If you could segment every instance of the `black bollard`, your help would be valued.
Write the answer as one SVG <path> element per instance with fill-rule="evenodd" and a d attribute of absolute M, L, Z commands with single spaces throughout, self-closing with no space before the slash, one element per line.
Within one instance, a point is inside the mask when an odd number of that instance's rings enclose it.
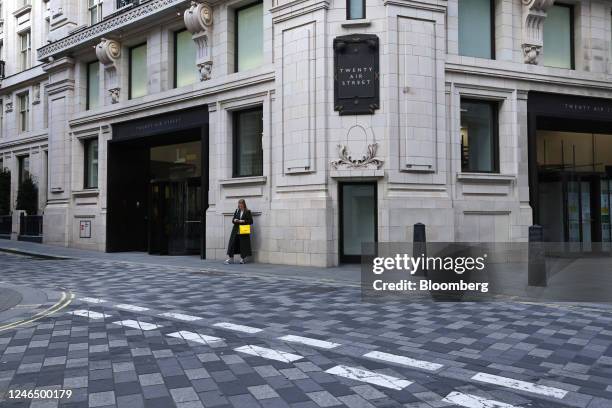
<path fill-rule="evenodd" d="M 545 252 L 543 241 L 544 240 L 543 233 L 543 227 L 540 225 L 533 225 L 529 227 L 528 269 L 528 285 L 532 286 L 547 287 L 547 282 Z"/>
<path fill-rule="evenodd" d="M 419 257 L 423 254 L 426 258 L 426 229 L 425 224 L 421 223 L 415 223 L 413 231 L 413 257 Z M 416 271 L 415 275 L 420 276 L 427 276 L 427 269 L 425 268 L 420 269 L 422 270 Z"/>

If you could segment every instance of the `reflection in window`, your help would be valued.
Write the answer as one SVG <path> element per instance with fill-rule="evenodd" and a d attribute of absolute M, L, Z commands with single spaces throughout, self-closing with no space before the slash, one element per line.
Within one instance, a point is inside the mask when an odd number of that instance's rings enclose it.
<path fill-rule="evenodd" d="M 347 20 L 360 19 L 366 19 L 365 10 L 365 0 L 347 0 Z"/>
<path fill-rule="evenodd" d="M 87 94 L 86 109 L 92 109 L 98 107 L 99 103 L 99 89 L 100 85 L 99 76 L 99 62 L 95 61 L 87 65 Z"/>
<path fill-rule="evenodd" d="M 20 156 L 18 159 L 18 184 L 21 185 L 24 180 L 30 176 L 30 160 L 29 156 Z"/>
<path fill-rule="evenodd" d="M 236 10 L 236 42 L 235 46 L 236 58 L 236 72 L 255 68 L 261 66 L 263 62 L 263 3 L 259 2 Z"/>
<path fill-rule="evenodd" d="M 263 156 L 262 143 L 263 121 L 263 112 L 262 107 L 248 110 L 233 112 L 233 134 L 234 150 L 233 161 L 233 176 L 238 177 L 259 176 L 263 175 Z"/>
<path fill-rule="evenodd" d="M 491 0 L 459 0 L 459 55 L 483 58 L 489 59 L 494 58 L 493 51 L 492 18 L 493 20 L 493 6 Z"/>
<path fill-rule="evenodd" d="M 84 145 L 85 157 L 85 178 L 84 188 L 89 189 L 98 187 L 98 139 L 90 139 L 85 141 Z"/>
<path fill-rule="evenodd" d="M 19 109 L 19 132 L 25 132 L 29 130 L 29 114 L 30 110 L 29 103 L 29 94 L 28 92 L 18 95 Z"/>
<path fill-rule="evenodd" d="M 20 64 L 21 70 L 25 70 L 30 68 L 31 64 L 31 31 L 27 31 L 19 34 L 20 58 Z"/>
<path fill-rule="evenodd" d="M 573 20 L 573 10 L 571 6 L 565 5 L 554 5 L 548 10 L 546 19 L 544 20 L 543 37 L 543 65 L 553 67 L 573 69 L 573 44 L 572 40 Z"/>
<path fill-rule="evenodd" d="M 461 101 L 461 145 L 462 171 L 467 172 L 498 172 L 497 153 L 497 135 L 498 131 L 497 114 L 497 102 L 481 101 L 465 99 Z"/>
<path fill-rule="evenodd" d="M 175 33 L 175 53 L 174 57 L 175 67 L 175 87 L 180 87 L 192 84 L 197 81 L 196 56 L 196 46 L 189 31 L 184 30 Z"/>
<path fill-rule="evenodd" d="M 152 147 L 150 151 L 150 168 L 152 180 L 161 180 L 182 179 L 201 176 L 201 142 L 192 142 Z"/>
<path fill-rule="evenodd" d="M 147 65 L 147 43 L 134 47 L 129 50 L 129 99 L 141 97 L 147 95 L 147 84 L 148 80 Z"/>

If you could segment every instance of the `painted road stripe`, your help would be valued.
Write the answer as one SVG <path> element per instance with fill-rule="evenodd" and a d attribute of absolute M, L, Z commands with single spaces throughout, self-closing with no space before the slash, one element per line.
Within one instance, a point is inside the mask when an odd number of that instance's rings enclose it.
<path fill-rule="evenodd" d="M 227 322 L 219 322 L 221 323 L 216 323 L 212 326 L 217 327 L 230 330 L 242 332 L 252 334 L 257 333 L 263 331 L 263 330 L 258 328 L 247 326 L 235 324 Z"/>
<path fill-rule="evenodd" d="M 233 349 L 236 351 L 251 355 L 258 356 L 267 359 L 288 363 L 302 359 L 302 356 L 290 353 L 267 348 L 262 347 L 254 345 L 248 345 L 240 347 Z"/>
<path fill-rule="evenodd" d="M 72 314 L 76 316 L 85 317 L 92 319 L 100 319 L 112 316 L 108 314 L 85 310 L 76 310 L 68 313 Z"/>
<path fill-rule="evenodd" d="M 492 384 L 519 390 L 556 398 L 561 399 L 565 397 L 568 391 L 548 386 L 540 385 L 519 380 L 514 379 L 480 372 L 473 376 L 471 380 L 479 381 Z"/>
<path fill-rule="evenodd" d="M 153 330 L 159 328 L 163 327 L 162 326 L 155 324 L 144 322 L 140 322 L 136 320 L 125 320 L 121 321 L 116 321 L 112 323 L 117 324 L 123 326 L 147 331 L 149 330 Z"/>
<path fill-rule="evenodd" d="M 216 343 L 223 342 L 224 339 L 216 337 L 204 335 L 188 331 L 177 331 L 166 335 L 170 337 L 178 338 L 194 342 L 201 344 L 208 345 Z"/>
<path fill-rule="evenodd" d="M 341 344 L 322 340 L 305 337 L 292 335 L 286 335 L 278 339 L 289 342 L 300 343 L 309 346 L 326 349 L 332 349 L 337 347 L 341 345 Z"/>
<path fill-rule="evenodd" d="M 443 364 L 434 363 L 426 361 L 418 360 L 403 356 L 386 353 L 378 351 L 373 351 L 365 354 L 364 357 L 376 360 L 388 362 L 404 366 L 422 369 L 430 371 L 435 371 L 443 367 Z"/>
<path fill-rule="evenodd" d="M 92 303 L 97 304 L 106 302 L 107 301 L 99 298 L 86 297 L 82 297 L 84 298 L 79 298 L 79 300 L 89 303 Z"/>
<path fill-rule="evenodd" d="M 183 314 L 179 313 L 167 312 L 165 313 L 161 313 L 159 316 L 185 321 L 194 321 L 203 319 L 201 317 Z"/>
<path fill-rule="evenodd" d="M 137 312 L 149 311 L 149 308 L 143 307 L 127 304 L 117 304 L 115 307 L 125 310 Z"/>
<path fill-rule="evenodd" d="M 401 390 L 411 384 L 411 381 L 401 379 L 379 373 L 358 368 L 341 365 L 339 365 L 326 370 L 327 373 L 350 379 L 364 382 L 383 387 L 397 390 Z"/>
<path fill-rule="evenodd" d="M 469 394 L 465 394 L 458 392 L 450 392 L 442 401 L 468 408 L 520 408 L 515 406 L 505 403 L 493 400 L 489 400 L 478 396 Z"/>

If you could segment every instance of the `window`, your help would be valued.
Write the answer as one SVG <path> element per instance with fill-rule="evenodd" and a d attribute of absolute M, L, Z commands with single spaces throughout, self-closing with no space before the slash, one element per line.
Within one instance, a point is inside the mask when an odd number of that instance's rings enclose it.
<path fill-rule="evenodd" d="M 84 188 L 87 189 L 98 188 L 98 139 L 89 139 L 84 142 Z"/>
<path fill-rule="evenodd" d="M 29 156 L 21 156 L 19 157 L 18 158 L 18 185 L 21 185 L 24 180 L 29 177 Z"/>
<path fill-rule="evenodd" d="M 174 81 L 174 87 L 180 87 L 195 83 L 197 80 L 196 57 L 196 47 L 190 32 L 186 30 L 175 32 L 175 44 L 174 67 L 175 76 Z"/>
<path fill-rule="evenodd" d="M 25 132 L 29 130 L 29 114 L 30 110 L 29 101 L 29 94 L 28 92 L 18 95 L 19 111 L 19 132 Z"/>
<path fill-rule="evenodd" d="M 141 97 L 147 94 L 147 83 L 148 79 L 147 70 L 147 43 L 134 47 L 129 50 L 129 99 Z"/>
<path fill-rule="evenodd" d="M 96 24 L 98 22 L 102 20 L 102 0 L 87 0 L 88 4 L 89 19 L 90 25 Z"/>
<path fill-rule="evenodd" d="M 233 112 L 233 177 L 240 177 L 259 176 L 263 175 L 263 156 L 262 143 L 263 121 L 263 108 L 257 108 Z"/>
<path fill-rule="evenodd" d="M 494 32 L 493 28 L 494 22 L 494 8 L 492 0 L 459 0 L 459 55 L 491 59 L 495 58 L 494 53 Z"/>
<path fill-rule="evenodd" d="M 31 64 L 31 34 L 29 30 L 20 34 L 19 34 L 20 56 L 19 54 L 20 60 L 20 64 L 21 70 L 25 70 L 30 68 Z"/>
<path fill-rule="evenodd" d="M 259 2 L 236 10 L 235 19 L 236 25 L 235 58 L 235 71 L 237 72 L 255 68 L 261 66 L 263 62 L 263 3 Z"/>
<path fill-rule="evenodd" d="M 559 4 L 555 4 L 548 10 L 546 19 L 544 20 L 543 35 L 543 65 L 553 67 L 573 69 L 574 65 L 573 28 L 573 10 L 572 6 Z"/>
<path fill-rule="evenodd" d="M 4 110 L 3 101 L 4 100 L 0 99 L 0 137 L 4 136 L 3 135 L 3 128 Z"/>
<path fill-rule="evenodd" d="M 86 105 L 86 110 L 92 109 L 98 107 L 99 103 L 99 90 L 100 86 L 99 79 L 99 74 L 100 66 L 98 61 L 95 61 L 87 64 L 87 82 Z"/>
<path fill-rule="evenodd" d="M 365 14 L 365 0 L 347 0 L 346 6 L 347 12 L 347 20 L 361 19 L 365 19 L 366 15 Z"/>
<path fill-rule="evenodd" d="M 498 104 L 494 102 L 463 99 L 461 103 L 461 146 L 462 168 L 462 172 L 499 172 L 498 159 Z"/>

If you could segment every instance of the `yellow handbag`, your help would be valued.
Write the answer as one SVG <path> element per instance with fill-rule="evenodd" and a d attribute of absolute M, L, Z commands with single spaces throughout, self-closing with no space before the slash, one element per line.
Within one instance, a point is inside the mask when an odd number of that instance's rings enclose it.
<path fill-rule="evenodd" d="M 250 225 L 246 224 L 248 225 L 239 225 L 239 234 L 242 235 L 246 235 L 251 233 L 251 225 Z"/>

